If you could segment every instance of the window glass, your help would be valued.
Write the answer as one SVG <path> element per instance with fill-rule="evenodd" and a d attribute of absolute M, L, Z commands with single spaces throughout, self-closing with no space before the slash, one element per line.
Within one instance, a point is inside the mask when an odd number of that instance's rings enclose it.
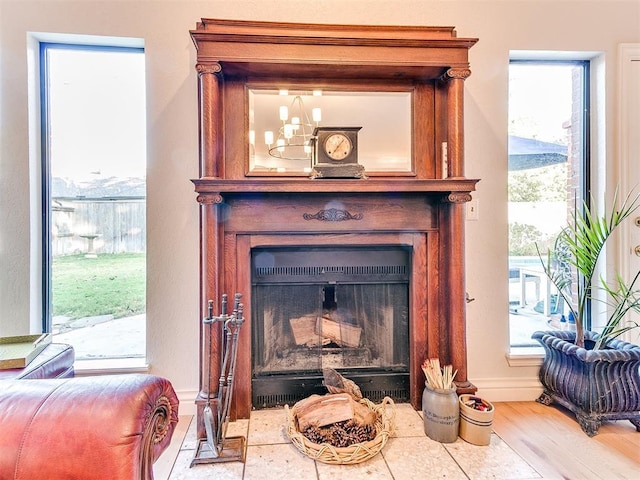
<path fill-rule="evenodd" d="M 146 148 L 144 52 L 136 48 L 114 48 L 53 44 L 41 44 L 41 91 L 43 118 L 43 192 L 45 217 L 43 250 L 45 330 L 54 333 L 54 341 L 73 344 L 78 359 L 139 357 L 145 356 L 146 262 Z"/>
<path fill-rule="evenodd" d="M 509 231 L 509 292 L 510 342 L 512 347 L 539 345 L 530 339 L 533 332 L 541 330 L 574 328 L 567 309 L 544 274 L 538 252 L 545 254 L 562 227 L 566 225 L 575 206 L 581 204 L 584 197 L 586 174 L 586 122 L 587 99 L 586 74 L 587 64 L 583 62 L 512 62 L 509 71 L 509 146 L 508 199 Z"/>

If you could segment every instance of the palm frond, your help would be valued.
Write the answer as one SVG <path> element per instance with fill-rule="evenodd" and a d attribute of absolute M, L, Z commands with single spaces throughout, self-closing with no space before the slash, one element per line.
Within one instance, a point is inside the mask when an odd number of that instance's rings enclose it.
<path fill-rule="evenodd" d="M 571 217 L 570 225 L 562 229 L 555 241 L 552 249 L 547 251 L 546 262 L 538 248 L 538 254 L 546 274 L 572 312 L 576 320 L 576 344 L 584 347 L 584 316 L 587 310 L 587 304 L 592 298 L 593 280 L 598 266 L 598 262 L 608 240 L 619 225 L 640 207 L 640 193 L 627 195 L 619 205 L 617 189 L 613 198 L 613 209 L 599 217 L 584 201 L 582 211 L 575 210 Z M 608 297 L 607 303 L 612 307 L 612 313 L 609 318 L 601 336 L 600 347 L 609 340 L 637 326 L 632 324 L 620 325 L 629 311 L 640 311 L 640 293 L 635 288 L 635 283 L 638 278 L 639 272 L 630 284 L 626 285 L 622 278 L 618 276 L 615 287 L 610 287 L 604 281 L 602 286 Z M 567 266 L 573 267 L 578 276 L 577 282 L 572 276 L 572 272 Z M 572 290 L 574 282 L 577 301 L 575 301 Z"/>
<path fill-rule="evenodd" d="M 640 313 L 640 289 L 636 289 L 636 283 L 640 277 L 640 270 L 628 285 L 620 275 L 616 276 L 615 288 L 611 287 L 604 279 L 601 279 L 602 288 L 607 294 L 608 299 L 605 303 L 612 308 L 612 312 L 596 343 L 595 348 L 601 348 L 611 340 L 625 333 L 630 330 L 639 326 L 637 322 L 629 320 L 626 325 L 621 323 L 629 312 L 635 312 Z"/>

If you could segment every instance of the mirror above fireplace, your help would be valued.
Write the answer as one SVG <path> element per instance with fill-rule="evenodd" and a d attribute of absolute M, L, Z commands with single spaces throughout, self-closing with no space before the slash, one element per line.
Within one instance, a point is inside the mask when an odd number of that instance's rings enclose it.
<path fill-rule="evenodd" d="M 248 88 L 249 120 L 249 175 L 277 175 L 310 174 L 312 167 L 312 140 L 314 128 L 321 126 L 360 127 L 358 144 L 359 162 L 367 172 L 396 172 L 408 174 L 413 172 L 412 161 L 412 108 L 413 90 L 365 91 L 341 91 L 308 87 L 304 88 Z"/>

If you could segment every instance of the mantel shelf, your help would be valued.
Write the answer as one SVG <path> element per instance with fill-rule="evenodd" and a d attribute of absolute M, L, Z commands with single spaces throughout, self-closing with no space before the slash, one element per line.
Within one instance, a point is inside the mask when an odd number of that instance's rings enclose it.
<path fill-rule="evenodd" d="M 213 177 L 202 177 L 193 181 L 197 194 L 273 193 L 389 193 L 434 193 L 438 194 L 455 193 L 469 193 L 475 190 L 478 179 L 459 178 L 437 179 L 401 179 L 395 178 L 339 179 L 281 178 L 267 179 L 263 177 L 258 179 L 224 179 Z"/>

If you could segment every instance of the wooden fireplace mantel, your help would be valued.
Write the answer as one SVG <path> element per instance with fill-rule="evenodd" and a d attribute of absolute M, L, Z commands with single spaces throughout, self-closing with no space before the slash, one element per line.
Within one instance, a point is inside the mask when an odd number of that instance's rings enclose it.
<path fill-rule="evenodd" d="M 463 194 L 469 194 L 474 191 L 477 180 L 464 178 L 456 179 L 449 178 L 440 180 L 428 179 L 394 179 L 394 180 L 375 178 L 363 180 L 325 179 L 320 180 L 300 179 L 242 179 L 238 180 L 209 177 L 203 177 L 193 180 L 196 191 L 201 194 L 246 193 L 332 193 L 337 191 L 346 193 L 409 192 L 438 194 L 447 196 L 455 194 L 456 197 L 465 198 Z M 463 201 L 470 201 L 469 197 Z"/>
<path fill-rule="evenodd" d="M 410 365 L 411 403 L 418 409 L 425 378 L 420 367 L 425 358 L 436 356 L 458 370 L 457 383 L 460 391 L 476 391 L 467 376 L 465 279 L 464 268 L 464 203 L 470 200 L 478 180 L 464 177 L 464 82 L 469 76 L 468 50 L 478 41 L 474 38 L 458 38 L 453 27 L 356 26 L 202 19 L 190 33 L 197 50 L 200 157 L 200 177 L 193 180 L 201 211 L 201 319 L 207 315 L 207 300 L 212 299 L 216 310 L 221 294 L 243 293 L 246 319 L 251 317 L 251 281 L 248 262 L 252 248 L 266 246 L 344 245 L 359 246 L 396 244 L 411 249 L 412 279 L 410 290 Z M 253 85 L 272 88 L 313 87 L 355 92 L 369 89 L 411 91 L 411 172 L 367 172 L 367 179 L 317 179 L 301 174 L 261 173 L 250 170 L 248 129 L 250 114 L 248 90 Z M 198 438 L 203 437 L 202 410 L 206 398 L 215 397 L 220 367 L 217 353 L 210 359 L 205 352 L 219 350 L 219 331 L 207 336 L 201 325 L 201 373 L 198 403 Z M 247 418 L 251 409 L 251 322 L 240 335 L 234 411 L 237 417 Z M 336 200 L 348 215 L 329 219 L 314 215 Z M 211 361 L 210 378 L 206 378 L 204 365 Z"/>

